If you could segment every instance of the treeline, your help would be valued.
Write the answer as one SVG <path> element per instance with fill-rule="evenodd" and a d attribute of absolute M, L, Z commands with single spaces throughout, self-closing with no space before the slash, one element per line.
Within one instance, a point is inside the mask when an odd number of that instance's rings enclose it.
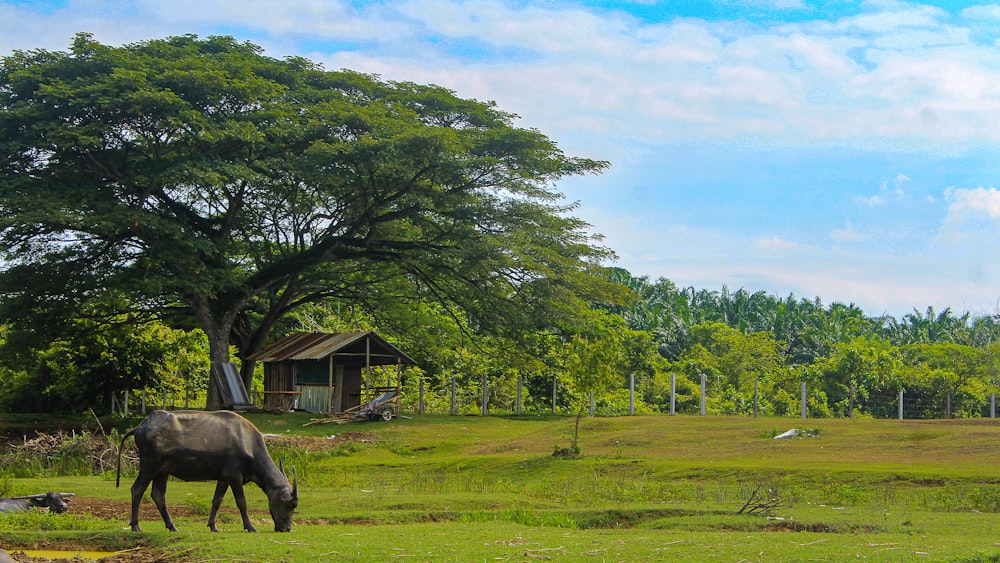
<path fill-rule="evenodd" d="M 680 288 L 669 280 L 635 276 L 623 269 L 608 269 L 606 275 L 629 290 L 630 298 L 622 304 L 595 306 L 605 316 L 584 339 L 612 351 L 606 360 L 612 364 L 612 372 L 594 396 L 597 413 L 622 414 L 629 411 L 627 383 L 631 375 L 635 385 L 637 412 L 670 412 L 670 379 L 674 379 L 676 412 L 699 413 L 702 376 L 706 382 L 706 412 L 751 415 L 756 407 L 762 415 L 798 415 L 801 411 L 801 387 L 806 383 L 808 416 L 895 416 L 898 392 L 905 391 L 911 417 L 972 417 L 987 414 L 991 395 L 998 390 L 1000 323 L 997 316 L 918 309 L 899 318 L 884 314 L 872 317 L 853 304 L 824 304 L 820 298 L 780 297 L 760 292 Z M 529 392 L 524 398 L 527 410 L 546 411 L 551 407 L 555 379 L 557 411 L 573 412 L 588 401 L 573 373 L 567 373 L 567 338 L 550 333 L 534 337 L 538 347 L 526 356 L 513 343 L 498 341 L 450 346 L 422 359 L 423 379 L 434 390 L 432 409 L 447 413 L 451 380 L 464 392 L 464 409 L 480 413 L 482 384 L 485 380 L 491 411 L 514 411 L 518 376 Z M 447 356 L 456 362 L 440 362 Z"/>
<path fill-rule="evenodd" d="M 679 288 L 669 280 L 633 276 L 625 270 L 612 270 L 611 277 L 631 290 L 635 298 L 626 306 L 614 309 L 632 329 L 651 334 L 667 364 L 665 371 L 684 375 L 684 383 L 693 384 L 704 374 L 709 382 L 710 409 L 722 413 L 750 413 L 755 381 L 764 413 L 780 415 L 799 412 L 800 383 L 808 383 L 810 416 L 844 416 L 854 401 L 855 413 L 880 414 L 886 411 L 885 402 L 904 390 L 911 401 L 924 405 L 919 416 L 943 416 L 950 408 L 952 416 L 977 416 L 997 388 L 1000 327 L 997 316 L 917 309 L 899 319 L 888 315 L 870 316 L 853 304 L 833 303 L 826 305 L 818 298 L 779 297 L 759 292 Z M 694 396 L 690 392 L 685 407 L 691 410 Z"/>
<path fill-rule="evenodd" d="M 490 412 L 514 412 L 520 380 L 522 408 L 529 412 L 548 412 L 554 404 L 559 412 L 578 413 L 593 400 L 598 414 L 623 414 L 629 411 L 628 379 L 634 381 L 637 413 L 669 412 L 673 379 L 676 412 L 699 412 L 702 377 L 706 383 L 706 411 L 721 414 L 752 414 L 756 405 L 762 415 L 797 415 L 801 408 L 801 385 L 806 382 L 809 416 L 893 416 L 889 403 L 903 389 L 908 400 L 923 406 L 911 416 L 981 416 L 998 384 L 1000 327 L 997 316 L 917 309 L 901 318 L 868 315 L 855 305 L 755 292 L 680 288 L 667 279 L 635 276 L 622 269 L 607 269 L 604 276 L 627 289 L 628 298 L 616 304 L 598 304 L 577 314 L 577 325 L 527 332 L 515 338 L 486 332 L 429 298 L 378 299 L 378 307 L 329 303 L 304 307 L 283 321 L 273 338 L 295 331 L 346 331 L 375 329 L 413 356 L 420 366 L 405 372 L 406 402 L 414 409 L 422 383 L 427 411 L 450 412 L 456 395 L 458 411 L 480 413 L 485 399 Z M 109 410 L 113 393 L 145 391 L 157 405 L 166 397 L 176 406 L 204 405 L 208 363 L 207 340 L 201 331 L 172 329 L 158 320 L 126 316 L 102 317 L 97 306 L 93 315 L 81 315 L 62 337 L 39 347 L 20 340 L 22 332 L 0 331 L 0 408 L 7 411 Z"/>

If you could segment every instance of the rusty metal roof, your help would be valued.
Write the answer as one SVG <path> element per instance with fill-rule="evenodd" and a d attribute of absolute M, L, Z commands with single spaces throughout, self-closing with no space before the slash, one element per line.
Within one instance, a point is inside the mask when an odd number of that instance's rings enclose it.
<path fill-rule="evenodd" d="M 416 365 L 415 361 L 373 331 L 364 332 L 328 333 L 294 333 L 279 340 L 248 357 L 249 361 L 278 362 L 290 360 L 316 360 L 334 356 L 361 358 L 368 357 L 371 365 L 390 365 L 399 363 L 411 365 Z"/>

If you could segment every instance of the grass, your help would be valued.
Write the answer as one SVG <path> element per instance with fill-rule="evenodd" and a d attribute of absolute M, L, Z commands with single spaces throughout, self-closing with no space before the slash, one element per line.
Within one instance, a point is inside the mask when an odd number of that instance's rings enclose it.
<path fill-rule="evenodd" d="M 118 520 L 101 520 L 79 514 L 0 517 L 0 546 L 8 549 L 66 542 L 104 549 L 126 549 L 143 545 L 182 560 L 285 561 L 401 559 L 423 561 L 658 561 L 662 560 L 839 561 L 850 558 L 880 561 L 1000 561 L 1000 476 L 995 455 L 1000 449 L 1000 423 L 990 419 L 901 421 L 825 419 L 821 421 L 767 418 L 663 416 L 586 419 L 581 428 L 579 459 L 554 459 L 553 445 L 567 442 L 574 421 L 560 417 L 455 417 L 427 415 L 389 422 L 303 426 L 309 415 L 249 415 L 264 433 L 317 437 L 360 432 L 365 439 L 319 452 L 292 445 L 271 448 L 272 456 L 297 469 L 301 500 L 292 534 L 244 534 L 230 494 L 220 517 L 221 534 L 209 534 L 204 523 L 214 484 L 170 482 L 167 505 L 186 508 L 190 516 L 174 517 L 181 533 L 167 534 L 159 520 L 142 522 L 142 534 L 127 532 L 127 513 Z M 115 490 L 113 475 L 18 478 L 0 476 L 13 491 L 32 492 L 59 489 L 85 497 L 128 501 L 129 477 Z M 253 485 L 246 495 L 259 530 L 272 530 L 264 495 Z M 736 514 L 758 487 L 780 501 L 764 513 Z M 771 438 L 797 425 L 817 436 L 776 440 Z"/>

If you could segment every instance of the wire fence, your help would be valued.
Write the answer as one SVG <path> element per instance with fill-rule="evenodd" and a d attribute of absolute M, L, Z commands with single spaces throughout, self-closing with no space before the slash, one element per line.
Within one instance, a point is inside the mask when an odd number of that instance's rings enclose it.
<path fill-rule="evenodd" d="M 632 378 L 618 401 L 596 400 L 592 394 L 584 408 L 588 415 L 621 416 L 648 413 L 695 415 L 734 414 L 779 416 L 805 418 L 846 417 L 865 417 L 902 420 L 964 418 L 997 418 L 997 397 L 995 392 L 985 397 L 977 397 L 964 393 L 907 393 L 905 389 L 858 393 L 852 388 L 849 399 L 837 408 L 827 405 L 816 405 L 817 398 L 807 383 L 801 383 L 797 394 L 795 408 L 785 408 L 780 412 L 762 407 L 770 402 L 756 393 L 736 412 L 718 409 L 719 397 L 713 397 L 703 381 L 698 397 L 679 396 L 675 384 L 671 384 L 668 406 L 646 404 L 635 390 Z M 409 412 L 459 415 L 522 414 L 576 414 L 580 400 L 569 403 L 558 382 L 553 378 L 551 392 L 529 394 L 519 379 L 516 394 L 497 394 L 485 381 L 479 388 L 449 384 L 428 387 L 421 379 L 414 387 L 404 390 L 403 409 Z"/>

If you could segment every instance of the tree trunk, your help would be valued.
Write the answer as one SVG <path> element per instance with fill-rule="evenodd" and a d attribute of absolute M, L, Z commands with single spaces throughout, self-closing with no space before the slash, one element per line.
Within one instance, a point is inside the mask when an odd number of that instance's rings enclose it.
<path fill-rule="evenodd" d="M 212 363 L 229 361 L 229 332 L 216 328 L 210 332 L 206 330 L 209 339 L 210 359 Z M 218 383 L 215 377 L 209 377 L 206 405 L 206 410 L 219 410 L 223 405 Z"/>
<path fill-rule="evenodd" d="M 227 320 L 220 321 L 216 319 L 211 310 L 206 299 L 196 299 L 193 309 L 201 327 L 208 337 L 209 342 L 210 362 L 229 362 L 230 358 L 229 351 L 229 346 L 232 328 L 232 315 L 226 315 Z M 223 405 L 218 383 L 214 377 L 210 376 L 207 390 L 206 405 L 206 410 L 219 410 Z"/>
<path fill-rule="evenodd" d="M 581 420 L 583 416 L 584 408 L 581 401 L 581 406 L 577 414 L 574 427 L 574 432 L 571 446 L 574 451 L 579 452 L 578 440 L 579 436 L 579 429 Z"/>

